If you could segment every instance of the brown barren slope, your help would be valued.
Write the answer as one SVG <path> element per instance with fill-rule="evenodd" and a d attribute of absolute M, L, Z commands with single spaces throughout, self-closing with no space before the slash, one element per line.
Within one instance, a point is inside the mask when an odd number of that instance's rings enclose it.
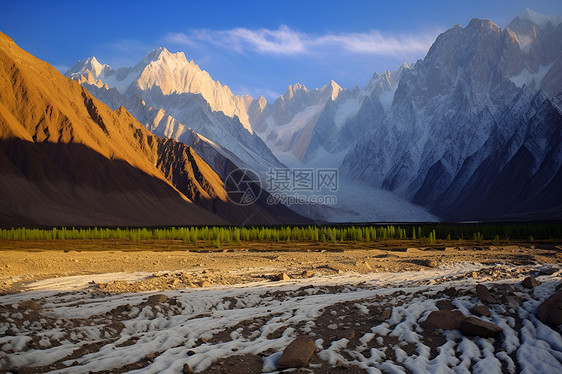
<path fill-rule="evenodd" d="M 61 75 L 56 69 L 19 48 L 8 36 L 0 34 L 0 223 L 6 225 L 151 225 L 226 224 L 224 219 L 197 205 L 176 189 L 157 166 L 159 149 L 166 148 L 165 140 L 152 135 L 124 109 L 113 111 L 93 97 L 77 83 Z M 210 198 L 202 185 L 221 191 L 221 180 L 208 167 L 198 179 L 191 175 L 185 175 L 193 196 L 197 196 L 202 201 Z M 193 159 L 202 163 L 197 155 L 193 154 Z M 217 198 L 226 200 L 224 193 Z"/>

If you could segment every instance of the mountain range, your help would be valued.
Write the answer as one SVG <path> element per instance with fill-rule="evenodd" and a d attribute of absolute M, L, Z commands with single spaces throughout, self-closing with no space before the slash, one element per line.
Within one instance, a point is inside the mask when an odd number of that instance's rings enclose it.
<path fill-rule="evenodd" d="M 244 167 L 260 172 L 273 168 L 283 167 L 259 136 L 254 134 L 248 119 L 248 112 L 254 100 L 250 97 L 233 95 L 228 87 L 212 80 L 208 73 L 202 70 L 192 61 L 188 61 L 183 52 L 171 54 L 166 48 L 157 48 L 147 54 L 145 58 L 135 66 L 114 70 L 107 65 L 101 65 L 94 56 L 79 62 L 66 72 L 67 76 L 79 82 L 98 98 L 114 109 L 124 106 L 154 134 L 178 140 L 193 147 L 196 151 L 204 155 L 205 159 L 224 179 L 229 172 L 225 167 L 230 159 L 239 167 Z"/>
<path fill-rule="evenodd" d="M 562 209 L 562 116 L 560 106 L 562 95 L 562 23 L 560 18 L 548 18 L 529 10 L 525 10 L 503 30 L 489 20 L 473 19 L 466 28 L 457 25 L 440 35 L 434 43 L 425 58 L 403 73 L 389 110 L 373 124 L 368 134 L 357 141 L 344 160 L 341 168 L 352 178 L 391 191 L 427 208 L 441 218 L 456 220 L 560 218 Z"/>
<path fill-rule="evenodd" d="M 229 201 L 226 190 L 230 186 L 186 144 L 153 135 L 122 106 L 114 111 L 94 97 L 78 83 L 63 76 L 56 69 L 19 48 L 9 37 L 0 33 L 0 199 L 1 203 L 0 224 L 33 226 L 52 225 L 141 225 L 145 226 L 223 224 L 275 224 L 308 221 L 282 205 L 266 205 L 267 193 L 263 193 L 255 204 L 243 207 Z"/>
<path fill-rule="evenodd" d="M 0 94 L 4 132 L 13 144 L 4 144 L 3 169 L 36 188 L 39 182 L 33 177 L 49 167 L 65 177 L 69 185 L 107 184 L 99 188 L 112 191 L 121 177 L 87 179 L 77 165 L 58 172 L 61 147 L 83 145 L 104 160 L 95 170 L 112 168 L 100 165 L 118 161 L 157 179 L 168 196 L 167 207 L 158 206 L 161 193 L 146 181 L 151 201 L 143 205 L 159 212 L 152 221 L 184 223 L 200 213 L 181 214 L 185 221 L 179 220 L 176 213 L 183 209 L 203 209 L 201 221 L 222 219 L 230 223 L 265 223 L 306 221 L 304 217 L 280 205 L 270 206 L 266 203 L 267 191 L 253 207 L 236 207 L 227 200 L 224 181 L 237 168 L 249 168 L 263 178 L 271 168 L 339 168 L 340 186 L 337 207 L 314 205 L 292 207 L 311 218 L 326 221 L 529 220 L 562 218 L 562 17 L 542 15 L 526 8 L 502 30 L 490 20 L 473 19 L 465 28 L 457 24 L 437 37 L 424 59 L 373 76 L 363 88 L 344 89 L 333 81 L 318 89 L 310 89 L 298 83 L 290 85 L 284 94 L 269 104 L 266 99 L 235 94 L 186 57 L 183 52 L 171 53 L 163 47 L 151 51 L 136 66 L 114 69 L 93 57 L 77 62 L 65 75 L 83 86 L 83 90 L 51 72 L 38 74 L 31 79 L 17 80 L 12 70 L 27 71 L 11 54 L 17 47 L 3 48 L 5 90 Z M 33 97 L 37 85 L 46 91 L 45 78 L 39 84 L 41 74 L 56 83 L 50 90 L 72 87 L 72 97 L 53 104 L 44 98 L 53 96 L 49 90 Z M 35 193 L 37 199 L 58 207 L 57 190 L 41 186 Z M 24 216 L 19 198 L 10 199 L 12 221 Z M 42 152 L 53 165 L 47 166 L 35 160 L 37 171 L 25 163 L 36 159 L 31 152 Z M 106 124 L 114 123 L 127 146 L 119 145 Z M 24 190 L 3 178 L 7 197 Z M 96 136 L 59 135 L 79 124 L 88 128 L 73 131 L 78 134 L 90 134 L 95 129 Z M 68 192 L 79 206 L 76 213 L 88 206 L 70 186 Z M 99 216 L 119 217 L 112 209 L 120 204 L 108 203 Z M 55 124 L 45 131 L 42 116 Z M 181 209 L 171 209 L 179 195 Z M 142 185 L 123 181 L 129 188 Z M 67 115 L 81 109 L 79 117 Z M 26 114 L 32 106 L 38 113 Z M 66 158 L 61 164 L 74 164 Z"/>

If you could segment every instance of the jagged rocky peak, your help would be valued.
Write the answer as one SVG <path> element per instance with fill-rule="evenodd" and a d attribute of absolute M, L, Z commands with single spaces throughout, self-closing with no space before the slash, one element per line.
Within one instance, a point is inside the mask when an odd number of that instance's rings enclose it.
<path fill-rule="evenodd" d="M 322 87 L 320 91 L 324 95 L 328 95 L 331 101 L 332 101 L 336 100 L 339 94 L 343 89 L 333 80 L 331 80 L 328 84 Z"/>
<path fill-rule="evenodd" d="M 469 23 L 466 28 L 467 31 L 478 30 L 490 31 L 494 33 L 500 33 L 501 31 L 500 27 L 497 25 L 492 21 L 488 19 L 485 19 L 473 18 Z"/>
<path fill-rule="evenodd" d="M 96 58 L 93 56 L 79 61 L 68 70 L 65 74 L 73 79 L 89 73 L 95 78 L 101 75 L 105 68 L 110 69 L 108 65 L 100 63 Z"/>
<path fill-rule="evenodd" d="M 528 8 L 524 8 L 519 14 L 512 22 L 513 23 L 520 21 L 529 21 L 534 24 L 542 28 L 547 27 L 549 23 L 553 26 L 556 27 L 562 23 L 562 16 L 554 15 L 545 15 L 532 10 Z"/>
<path fill-rule="evenodd" d="M 264 96 L 262 94 L 257 100 L 258 105 L 261 111 L 263 111 L 265 107 L 266 107 L 268 103 Z"/>
<path fill-rule="evenodd" d="M 296 83 L 293 85 L 289 85 L 283 97 L 286 101 L 287 100 L 293 99 L 298 92 L 302 92 L 306 93 L 310 91 L 306 87 L 300 83 Z"/>
<path fill-rule="evenodd" d="M 193 61 L 189 62 L 188 61 L 184 53 L 180 51 L 181 52 L 172 53 L 164 47 L 158 47 L 147 54 L 141 63 L 142 64 L 147 65 L 153 62 L 160 62 L 175 63 L 177 66 L 188 65 L 197 69 L 200 68 L 194 64 Z"/>
<path fill-rule="evenodd" d="M 382 75 L 375 72 L 372 76 L 369 82 L 362 91 L 362 95 L 372 97 L 381 95 L 388 91 L 394 91 L 397 87 L 400 80 L 402 76 L 405 71 L 410 70 L 410 66 L 405 62 L 398 67 L 395 71 L 391 73 L 390 71 L 386 70 Z M 393 100 L 390 96 L 388 99 Z"/>
<path fill-rule="evenodd" d="M 425 58 L 415 64 L 411 72 L 404 71 L 390 109 L 355 145 L 346 157 L 341 169 L 350 170 L 350 176 L 375 186 L 395 191 L 416 203 L 430 208 L 434 214 L 445 218 L 468 219 L 530 214 L 538 216 L 545 207 L 561 206 L 562 196 L 550 189 L 559 182 L 560 162 L 561 113 L 555 98 L 562 90 L 562 60 L 559 54 L 562 49 L 562 27 L 552 27 L 553 21 L 547 20 L 543 29 L 536 23 L 542 20 L 527 16 L 512 21 L 514 28 L 503 31 L 490 20 L 473 19 L 466 27 L 455 26 L 438 36 Z M 373 83 L 384 83 L 385 75 L 374 75 Z M 522 34 L 523 26 L 528 27 L 532 34 Z M 547 197 L 548 203 L 539 203 Z"/>

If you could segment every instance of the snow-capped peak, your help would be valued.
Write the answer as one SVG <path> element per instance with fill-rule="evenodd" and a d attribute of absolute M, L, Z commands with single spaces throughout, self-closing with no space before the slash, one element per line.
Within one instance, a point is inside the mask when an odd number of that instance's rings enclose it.
<path fill-rule="evenodd" d="M 147 53 L 143 60 L 145 63 L 149 63 L 157 60 L 161 57 L 159 56 L 164 53 L 169 54 L 169 52 L 166 48 L 162 47 L 158 47 Z"/>
<path fill-rule="evenodd" d="M 549 22 L 555 27 L 562 23 L 562 17 L 554 15 L 545 15 L 532 10 L 527 8 L 526 8 L 521 11 L 517 17 L 522 20 L 528 20 L 540 27 L 546 27 Z"/>
<path fill-rule="evenodd" d="M 284 99 L 288 100 L 293 98 L 296 92 L 301 91 L 308 92 L 308 90 L 305 86 L 300 83 L 296 83 L 293 85 L 289 85 L 284 95 L 283 94 Z"/>
<path fill-rule="evenodd" d="M 92 56 L 78 62 L 73 66 L 66 72 L 67 76 L 73 77 L 74 76 L 79 76 L 85 74 L 89 71 L 95 78 L 99 77 L 102 72 L 106 67 L 109 68 L 109 66 L 105 64 L 100 64 L 96 57 Z"/>
<path fill-rule="evenodd" d="M 338 96 L 342 89 L 335 81 L 331 80 L 328 84 L 322 87 L 321 90 L 323 92 L 329 92 L 331 101 L 334 101 Z"/>
<path fill-rule="evenodd" d="M 170 63 L 175 67 L 180 67 L 189 64 L 184 53 L 182 52 L 173 53 L 169 52 L 166 48 L 162 47 L 158 47 L 147 54 L 139 65 L 146 66 L 153 62 L 164 61 Z M 195 64 L 190 64 L 198 68 Z"/>

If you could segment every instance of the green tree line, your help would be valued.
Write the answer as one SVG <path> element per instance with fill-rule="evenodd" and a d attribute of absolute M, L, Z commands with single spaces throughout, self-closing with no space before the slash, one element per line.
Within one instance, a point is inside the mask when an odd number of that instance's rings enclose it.
<path fill-rule="evenodd" d="M 175 227 L 153 228 L 68 228 L 64 227 L 43 229 L 23 228 L 0 229 L 0 239 L 7 240 L 74 240 L 117 239 L 134 241 L 143 240 L 180 240 L 193 243 L 200 241 L 210 242 L 217 247 L 225 243 L 234 243 L 262 241 L 267 242 L 351 242 L 374 241 L 391 239 L 400 240 L 416 240 L 423 244 L 432 244 L 440 240 L 472 240 L 481 243 L 485 241 L 500 242 L 515 240 L 537 240 L 562 238 L 562 223 L 554 222 L 536 222 L 532 223 L 499 223 L 465 224 L 380 225 L 332 226 L 265 226 L 243 227 Z"/>

